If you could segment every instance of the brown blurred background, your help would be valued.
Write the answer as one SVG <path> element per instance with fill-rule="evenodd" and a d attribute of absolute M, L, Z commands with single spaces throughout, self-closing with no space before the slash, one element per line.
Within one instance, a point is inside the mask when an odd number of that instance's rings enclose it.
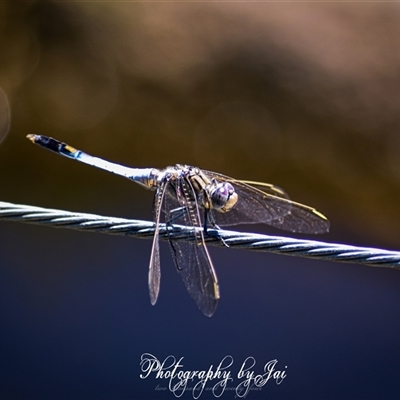
<path fill-rule="evenodd" d="M 29 132 L 57 138 L 87 152 L 125 165 L 161 168 L 182 162 L 238 178 L 274 183 L 285 189 L 293 200 L 315 207 L 331 219 L 331 233 L 312 239 L 396 249 L 400 249 L 400 91 L 400 4 L 377 2 L 262 2 L 70 2 L 50 1 L 0 2 L 0 201 L 151 220 L 152 193 L 127 180 L 44 151 L 24 138 Z M 391 399 L 399 397 L 400 275 L 398 271 L 236 250 L 209 248 L 221 285 L 221 300 L 214 318 L 206 319 L 191 301 L 172 263 L 167 245 L 163 243 L 161 293 L 156 307 L 149 306 L 147 280 L 151 241 L 2 222 L 0 226 L 0 399 L 135 399 L 174 398 L 170 390 L 154 392 L 157 385 L 168 385 L 155 379 L 140 380 L 139 359 L 147 351 L 160 358 L 184 355 L 186 370 L 207 369 L 231 353 L 237 368 L 247 356 L 255 356 L 259 374 L 264 363 L 276 357 L 282 367 L 287 365 L 288 379 L 279 386 L 271 383 L 248 398 Z M 243 229 L 283 235 L 287 234 L 268 227 L 251 226 Z M 224 398 L 234 398 L 231 390 Z"/>
<path fill-rule="evenodd" d="M 58 138 L 86 151 L 127 165 L 163 167 L 177 163 L 188 163 L 235 177 L 274 183 L 286 189 L 293 199 L 316 207 L 330 217 L 333 233 L 341 228 L 358 236 L 378 245 L 399 246 L 400 207 L 399 115 L 400 95 L 399 8 L 397 4 L 316 4 L 310 7 L 305 4 L 221 3 L 87 3 L 39 2 L 19 3 L 5 2 L 1 4 L 1 43 L 0 84 L 11 110 L 10 132 L 0 148 L 0 172 L 3 200 L 96 211 L 99 194 L 112 203 L 119 194 L 109 188 L 116 179 L 43 153 L 23 138 L 28 133 L 40 133 Z M 74 205 L 66 199 L 71 190 L 82 194 Z M 141 196 L 139 188 L 128 200 L 135 205 Z"/>

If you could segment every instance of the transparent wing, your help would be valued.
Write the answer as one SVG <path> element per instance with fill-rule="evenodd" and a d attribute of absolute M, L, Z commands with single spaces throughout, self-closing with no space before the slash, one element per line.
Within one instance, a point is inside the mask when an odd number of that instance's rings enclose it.
<path fill-rule="evenodd" d="M 174 240 L 170 240 L 170 246 L 173 258 L 178 272 L 181 276 L 187 290 L 196 303 L 200 310 L 207 316 L 212 316 L 216 309 L 219 298 L 219 289 L 217 277 L 212 262 L 205 244 L 203 232 L 194 230 L 187 239 L 178 241 Z M 183 178 L 176 181 L 166 197 L 165 198 L 165 208 L 167 221 L 178 222 L 193 228 L 202 226 L 201 216 L 199 208 L 193 188 L 189 181 Z M 171 216 L 170 211 L 178 208 L 180 209 Z"/>
<path fill-rule="evenodd" d="M 289 195 L 281 188 L 275 185 L 270 184 L 266 183 L 253 181 L 245 180 L 237 180 L 243 183 L 258 189 L 268 194 L 270 194 L 274 196 L 281 197 L 287 199 L 289 199 Z M 229 177 L 224 177 L 227 178 Z"/>
<path fill-rule="evenodd" d="M 217 224 L 221 226 L 251 223 L 264 223 L 282 229 L 294 232 L 309 233 L 324 233 L 329 231 L 329 221 L 324 215 L 313 208 L 302 204 L 291 201 L 284 197 L 285 193 L 283 190 L 272 185 L 256 183 L 261 190 L 246 183 L 223 175 L 218 173 L 207 171 L 203 171 L 210 179 L 214 178 L 220 181 L 227 181 L 233 185 L 238 195 L 238 200 L 234 207 L 228 212 L 222 213 L 214 211 L 213 216 Z"/>
<path fill-rule="evenodd" d="M 163 181 L 158 187 L 155 193 L 153 207 L 153 217 L 155 225 L 155 230 L 153 239 L 151 255 L 150 259 L 148 280 L 150 299 L 152 305 L 154 305 L 158 298 L 160 287 L 161 272 L 160 265 L 159 237 L 159 225 L 160 221 L 161 207 L 165 193 L 165 189 L 167 182 Z"/>

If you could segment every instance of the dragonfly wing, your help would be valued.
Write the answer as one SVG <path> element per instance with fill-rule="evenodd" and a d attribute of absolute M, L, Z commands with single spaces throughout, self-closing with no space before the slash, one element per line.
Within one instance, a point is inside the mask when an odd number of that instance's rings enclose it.
<path fill-rule="evenodd" d="M 282 195 L 278 195 L 279 188 L 266 184 L 264 186 L 257 183 L 258 188 L 252 186 L 244 182 L 216 173 L 203 170 L 210 179 L 214 178 L 220 181 L 227 181 L 233 185 L 238 195 L 238 200 L 234 207 L 229 211 L 224 213 L 214 211 L 213 216 L 217 224 L 221 226 L 251 223 L 264 223 L 282 229 L 294 232 L 309 233 L 324 233 L 329 231 L 329 222 L 327 218 L 315 209 L 292 201 L 284 197 L 285 192 L 281 191 Z M 277 189 L 276 195 L 272 194 Z"/>
<path fill-rule="evenodd" d="M 329 232 L 330 225 L 329 221 L 322 213 L 311 207 L 295 202 L 291 202 L 291 207 L 288 213 L 281 217 L 268 222 L 271 226 L 293 232 L 315 234 L 320 234 Z"/>
<path fill-rule="evenodd" d="M 161 272 L 160 265 L 159 235 L 159 228 L 161 209 L 165 193 L 165 189 L 167 182 L 163 181 L 157 189 L 155 193 L 153 207 L 153 215 L 155 226 L 155 230 L 153 239 L 151 255 L 150 259 L 148 280 L 150 299 L 152 305 L 154 305 L 158 298 L 160 287 Z"/>
<path fill-rule="evenodd" d="M 188 292 L 202 312 L 207 316 L 212 316 L 216 309 L 219 298 L 219 288 L 217 278 L 207 249 L 204 245 L 200 245 L 193 243 L 186 243 L 182 247 L 183 241 L 171 241 L 171 249 L 176 266 Z"/>
<path fill-rule="evenodd" d="M 209 254 L 204 240 L 204 236 L 201 230 L 194 229 L 185 240 L 169 240 L 172 256 L 178 272 L 181 276 L 187 290 L 202 312 L 207 316 L 212 316 L 216 309 L 219 298 L 219 289 L 217 277 Z M 182 178 L 177 181 L 175 186 L 176 192 L 175 196 L 166 196 L 165 201 L 167 220 L 170 216 L 169 212 L 176 204 L 176 198 L 183 211 L 178 218 L 174 219 L 174 222 L 180 219 L 188 227 L 197 228 L 202 226 L 200 210 L 196 200 L 195 192 L 189 180 Z"/>
<path fill-rule="evenodd" d="M 281 197 L 287 199 L 289 199 L 289 195 L 281 188 L 278 186 L 266 183 L 261 182 L 244 180 L 239 181 L 248 185 L 258 189 L 266 193 L 274 196 Z"/>

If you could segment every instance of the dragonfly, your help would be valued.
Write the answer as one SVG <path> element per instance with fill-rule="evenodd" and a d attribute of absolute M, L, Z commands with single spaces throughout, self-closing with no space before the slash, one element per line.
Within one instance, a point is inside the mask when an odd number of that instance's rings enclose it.
<path fill-rule="evenodd" d="M 271 184 L 233 179 L 227 176 L 188 165 L 177 165 L 160 170 L 155 168 L 131 168 L 90 155 L 67 144 L 47 136 L 30 134 L 26 137 L 39 146 L 58 154 L 127 178 L 155 192 L 153 203 L 154 234 L 149 267 L 148 282 L 151 305 L 155 304 L 159 296 L 161 275 L 159 242 L 161 218 L 163 215 L 167 228 L 178 222 L 191 228 L 185 240 L 175 240 L 169 235 L 169 244 L 176 269 L 181 276 L 188 292 L 204 315 L 211 317 L 215 312 L 220 296 L 219 284 L 215 270 L 205 242 L 205 235 L 209 234 L 209 227 L 218 230 L 221 226 L 243 224 L 265 224 L 288 231 L 301 233 L 318 234 L 328 232 L 330 225 L 327 217 L 312 207 L 291 201 L 286 192 L 277 186 Z"/>

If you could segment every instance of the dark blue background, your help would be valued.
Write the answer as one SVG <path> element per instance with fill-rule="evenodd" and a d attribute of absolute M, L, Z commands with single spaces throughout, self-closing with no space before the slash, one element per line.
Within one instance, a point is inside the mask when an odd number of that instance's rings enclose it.
<path fill-rule="evenodd" d="M 331 242 L 395 249 L 400 247 L 400 185 L 398 96 L 400 88 L 399 26 L 397 5 L 388 3 L 200 2 L 40 2 L 2 2 L 0 8 L 0 200 L 79 212 L 151 220 L 152 193 L 131 182 L 44 151 L 24 138 L 28 133 L 47 134 L 95 155 L 127 165 L 161 168 L 181 162 L 238 178 L 270 182 L 283 187 L 293 200 L 313 206 L 330 217 L 331 233 L 311 238 Z M 0 399 L 174 399 L 166 380 L 156 379 L 154 374 L 141 380 L 140 359 L 149 352 L 161 361 L 170 356 L 183 359 L 184 370 L 207 370 L 229 355 L 235 361 L 230 369 L 234 377 L 247 357 L 256 359 L 255 373 L 261 373 L 266 362 L 277 358 L 277 368 L 285 369 L 287 376 L 279 386 L 270 380 L 260 391 L 251 391 L 247 399 L 400 399 L 400 271 L 209 246 L 220 284 L 221 300 L 213 318 L 204 317 L 190 298 L 172 262 L 166 242 L 161 247 L 162 278 L 160 298 L 151 307 L 146 283 L 152 241 L 0 221 Z M 239 380 L 235 378 L 221 398 L 232 399 Z M 279 234 L 266 226 L 241 227 L 248 231 Z M 8 126 L 7 104 L 12 113 L 8 137 L 3 138 Z M 200 399 L 215 399 L 209 390 Z M 194 398 L 188 390 L 182 398 Z"/>

